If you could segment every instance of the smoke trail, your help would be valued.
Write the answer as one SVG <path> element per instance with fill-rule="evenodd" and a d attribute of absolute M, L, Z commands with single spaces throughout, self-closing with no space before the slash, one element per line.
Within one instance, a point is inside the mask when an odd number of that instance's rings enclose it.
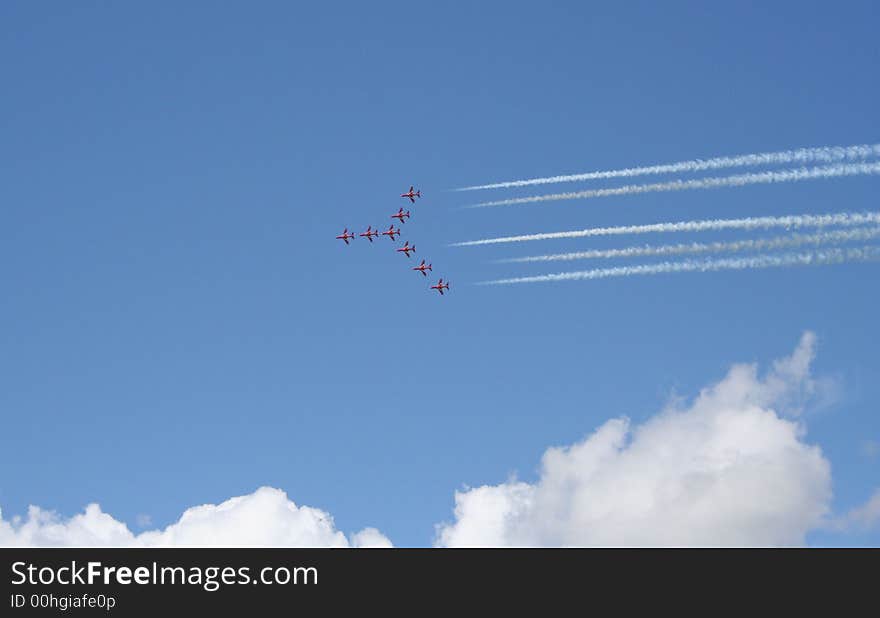
<path fill-rule="evenodd" d="M 839 226 L 850 227 L 880 223 L 880 211 L 866 213 L 841 213 L 818 215 L 801 215 L 754 217 L 738 219 L 699 220 L 627 226 L 591 228 L 580 230 L 492 238 L 454 243 L 450 246 L 470 246 L 554 239 L 633 234 L 681 232 L 716 231 L 731 229 L 747 230 L 776 228 L 829 227 Z"/>
<path fill-rule="evenodd" d="M 793 234 L 789 236 L 759 239 L 752 239 L 728 242 L 693 243 L 657 246 L 646 245 L 619 249 L 595 250 L 504 259 L 495 261 L 499 263 L 514 263 L 560 261 L 567 261 L 583 259 L 607 259 L 623 257 L 654 256 L 707 253 L 735 253 L 745 251 L 764 251 L 795 248 L 810 245 L 818 246 L 848 242 L 872 240 L 880 236 L 880 227 L 874 227 L 818 233 L 810 235 Z"/>
<path fill-rule="evenodd" d="M 766 153 L 719 157 L 704 160 L 698 159 L 667 164 L 612 170 L 501 182 L 460 188 L 455 191 L 468 191 L 518 187 L 590 180 L 690 172 L 730 168 L 787 164 L 828 163 L 866 159 L 880 155 L 880 144 L 840 147 L 817 147 Z"/>
<path fill-rule="evenodd" d="M 531 196 L 484 202 L 469 206 L 473 208 L 500 206 L 551 201 L 593 198 L 654 192 L 664 192 L 725 187 L 735 187 L 756 184 L 764 184 L 794 182 L 806 180 L 870 174 L 880 174 L 880 162 L 872 163 L 854 163 L 743 174 L 723 177 L 713 177 L 637 185 L 628 185 L 619 187 L 587 190 L 583 191 Z"/>
<path fill-rule="evenodd" d="M 871 261 L 880 259 L 880 246 L 864 246 L 864 247 L 844 249 L 836 248 L 808 252 L 733 258 L 693 260 L 608 268 L 513 278 L 481 282 L 477 285 L 501 285 L 526 283 L 600 279 L 612 277 L 626 277 L 640 275 L 652 275 L 666 273 L 693 272 L 707 272 L 797 266 L 832 264 L 855 261 Z"/>

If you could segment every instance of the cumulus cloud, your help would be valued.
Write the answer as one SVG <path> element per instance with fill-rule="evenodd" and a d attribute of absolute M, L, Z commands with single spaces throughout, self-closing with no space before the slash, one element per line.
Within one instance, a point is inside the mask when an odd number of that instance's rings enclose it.
<path fill-rule="evenodd" d="M 298 506 L 281 490 L 262 486 L 252 494 L 231 498 L 219 504 L 207 504 L 186 509 L 178 521 L 161 530 L 153 530 L 135 534 L 124 524 L 103 511 L 98 504 L 89 504 L 82 513 L 66 519 L 52 512 L 31 505 L 25 518 L 15 517 L 7 521 L 0 515 L 0 546 L 39 546 L 62 547 L 66 546 L 157 547 L 201 547 L 220 546 L 245 547 L 391 547 L 390 540 L 374 528 L 367 528 L 348 537 L 335 527 L 332 516 L 324 511 L 306 506 Z"/>
<path fill-rule="evenodd" d="M 828 513 L 831 496 L 831 466 L 818 448 L 804 441 L 804 429 L 798 415 L 817 388 L 809 370 L 817 348 L 814 334 L 807 332 L 791 355 L 776 362 L 763 377 L 755 364 L 734 365 L 722 380 L 702 390 L 690 405 L 674 403 L 643 424 L 634 426 L 627 418 L 611 419 L 582 441 L 570 446 L 549 448 L 543 456 L 538 479 L 534 484 L 515 480 L 455 492 L 454 522 L 438 525 L 435 544 L 442 546 L 802 546 L 807 532 L 821 524 Z"/>
<path fill-rule="evenodd" d="M 368 527 L 352 535 L 351 540 L 353 546 L 361 548 L 389 548 L 393 547 L 391 541 L 376 528 Z"/>

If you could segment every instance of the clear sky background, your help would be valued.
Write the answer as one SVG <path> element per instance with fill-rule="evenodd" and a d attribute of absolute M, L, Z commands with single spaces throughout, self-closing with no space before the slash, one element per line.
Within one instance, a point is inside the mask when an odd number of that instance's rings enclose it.
<path fill-rule="evenodd" d="M 468 285 L 496 277 L 587 268 L 595 264 L 499 265 L 490 260 L 534 253 L 631 244 L 632 238 L 562 241 L 524 246 L 452 248 L 453 242 L 491 236 L 701 218 L 875 210 L 879 179 L 867 177 L 476 210 L 460 208 L 475 201 L 536 191 L 453 193 L 461 185 L 798 147 L 878 143 L 880 14 L 874 1 L 739 3 L 671 2 L 301 3 L 3 3 L 0 7 L 0 430 L 0 505 L 6 518 L 35 504 L 70 516 L 92 501 L 136 530 L 139 514 L 164 527 L 191 505 L 218 502 L 271 484 L 298 502 L 328 510 L 343 531 L 376 525 L 398 545 L 430 545 L 435 523 L 451 519 L 455 489 L 502 482 L 512 474 L 533 481 L 541 455 L 550 445 L 573 444 L 612 416 L 629 415 L 636 423 L 655 414 L 674 393 L 691 397 L 737 362 L 768 362 L 791 351 L 805 329 L 819 336 L 815 373 L 837 382 L 835 402 L 806 413 L 807 442 L 819 445 L 833 466 L 834 511 L 842 513 L 864 502 L 880 483 L 880 462 L 865 445 L 880 439 L 877 263 L 498 287 Z M 423 190 L 403 236 L 418 246 L 412 259 L 393 252 L 388 238 L 345 246 L 334 238 L 343 228 L 388 227 L 410 183 Z M 811 534 L 815 544 L 879 544 L 879 531 Z M 453 286 L 441 299 L 411 267 L 424 256 Z"/>

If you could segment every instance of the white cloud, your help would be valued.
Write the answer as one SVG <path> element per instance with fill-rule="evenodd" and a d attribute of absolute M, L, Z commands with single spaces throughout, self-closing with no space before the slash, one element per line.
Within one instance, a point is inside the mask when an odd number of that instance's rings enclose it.
<path fill-rule="evenodd" d="M 391 541 L 378 530 L 376 528 L 368 527 L 352 535 L 351 540 L 353 546 L 361 548 L 389 548 L 393 547 Z"/>
<path fill-rule="evenodd" d="M 880 524 L 880 488 L 873 493 L 873 494 L 864 504 L 851 510 L 844 516 L 835 521 L 831 528 L 839 531 L 860 530 L 870 530 Z"/>
<path fill-rule="evenodd" d="M 332 517 L 326 512 L 306 506 L 298 506 L 281 490 L 262 486 L 252 494 L 231 498 L 219 504 L 202 505 L 187 509 L 178 521 L 164 529 L 133 534 L 124 523 L 103 512 L 98 504 L 89 504 L 83 512 L 66 520 L 55 513 L 31 506 L 26 517 L 4 520 L 0 512 L 0 546 L 60 546 L 167 547 L 241 546 L 254 547 L 334 547 L 391 546 L 391 541 L 374 528 L 368 528 L 352 535 L 350 540 L 335 527 Z"/>
<path fill-rule="evenodd" d="M 515 480 L 455 492 L 454 522 L 437 525 L 436 546 L 760 546 L 803 545 L 808 531 L 819 528 L 841 532 L 873 528 L 880 523 L 880 489 L 863 505 L 842 516 L 830 516 L 831 467 L 817 446 L 807 444 L 801 414 L 806 404 L 820 400 L 830 384 L 812 377 L 810 371 L 817 342 L 813 333 L 805 333 L 792 355 L 775 362 L 763 376 L 755 364 L 734 365 L 722 380 L 703 389 L 691 403 L 678 398 L 643 424 L 634 425 L 626 418 L 610 419 L 576 445 L 549 448 L 543 455 L 538 481 L 531 483 Z M 169 527 L 136 533 L 92 503 L 70 519 L 32 505 L 25 517 L 0 518 L 0 546 L 205 546 L 392 547 L 391 541 L 374 527 L 347 535 L 337 529 L 331 515 L 319 509 L 297 505 L 280 490 L 264 486 L 251 494 L 188 509 Z M 148 516 L 137 516 L 138 527 L 151 527 Z"/>
<path fill-rule="evenodd" d="M 777 546 L 804 544 L 806 533 L 824 521 L 831 497 L 831 468 L 818 447 L 805 443 L 803 426 L 796 417 L 817 387 L 809 368 L 815 354 L 815 335 L 806 332 L 792 355 L 776 362 L 766 376 L 760 377 L 756 365 L 735 365 L 721 381 L 703 390 L 689 407 L 674 404 L 635 428 L 624 418 L 610 420 L 581 442 L 567 447 L 553 447 L 544 452 L 538 481 L 532 484 L 514 481 L 455 492 L 454 522 L 437 526 L 437 546 Z"/>

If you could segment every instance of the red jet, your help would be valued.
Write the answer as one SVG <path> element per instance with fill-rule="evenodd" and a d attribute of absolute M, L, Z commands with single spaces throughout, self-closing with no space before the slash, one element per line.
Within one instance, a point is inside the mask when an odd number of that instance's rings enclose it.
<path fill-rule="evenodd" d="M 412 268 L 412 270 L 420 271 L 423 276 L 427 277 L 426 271 L 432 270 L 431 264 L 425 264 L 425 260 L 423 258 L 420 265 Z"/>
<path fill-rule="evenodd" d="M 372 242 L 374 237 L 378 237 L 379 233 L 377 230 L 372 230 L 370 225 L 366 231 L 367 232 L 359 234 L 359 236 L 368 238 L 369 241 Z"/>
<path fill-rule="evenodd" d="M 344 240 L 347 246 L 349 243 L 349 239 L 351 239 L 355 238 L 355 234 L 351 233 L 348 232 L 347 227 L 344 230 L 343 234 L 336 237 L 336 239 L 339 239 Z"/>
<path fill-rule="evenodd" d="M 415 245 L 410 246 L 407 240 L 403 247 L 397 249 L 396 252 L 403 252 L 409 259 L 410 255 L 410 252 L 415 252 L 416 248 Z"/>
<path fill-rule="evenodd" d="M 391 218 L 396 218 L 400 220 L 401 224 L 403 224 L 405 219 L 410 217 L 410 211 L 404 211 L 402 207 L 398 210 L 398 213 L 391 215 Z"/>
<path fill-rule="evenodd" d="M 401 234 L 399 229 L 395 230 L 393 223 L 386 232 L 382 232 L 382 235 L 386 235 L 388 236 L 393 240 L 395 240 L 395 234 L 397 235 Z"/>
<path fill-rule="evenodd" d="M 410 198 L 411 202 L 415 203 L 415 198 L 420 196 L 420 191 L 414 191 L 414 187 L 411 186 L 408 193 L 403 193 L 400 197 Z"/>
<path fill-rule="evenodd" d="M 449 282 L 444 284 L 442 278 L 440 278 L 437 285 L 430 286 L 430 289 L 436 289 L 442 295 L 444 294 L 443 289 L 449 290 Z"/>

